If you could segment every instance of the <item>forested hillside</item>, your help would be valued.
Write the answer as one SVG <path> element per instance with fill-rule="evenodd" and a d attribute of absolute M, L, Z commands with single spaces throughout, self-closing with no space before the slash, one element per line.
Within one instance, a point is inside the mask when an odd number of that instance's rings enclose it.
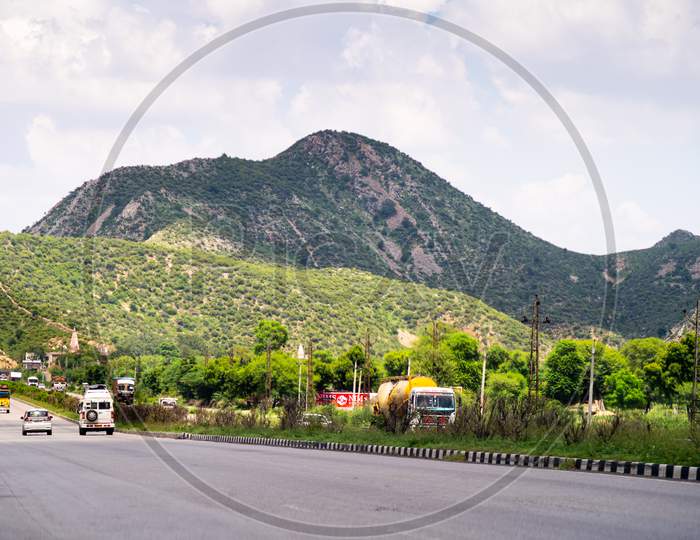
<path fill-rule="evenodd" d="M 677 314 L 700 289 L 700 238 L 679 231 L 653 248 L 606 258 L 575 253 L 541 240 L 462 193 L 406 155 L 391 146 L 356 134 L 323 131 L 306 137 L 272 159 L 253 161 L 223 156 L 216 159 L 193 159 L 168 166 L 138 166 L 117 169 L 76 189 L 28 231 L 40 235 L 110 237 L 198 248 L 232 254 L 240 258 L 314 268 L 346 267 L 441 288 L 466 292 L 518 319 L 528 309 L 534 294 L 539 293 L 552 321 L 561 333 L 588 334 L 590 325 L 612 324 L 615 293 L 618 299 L 613 328 L 626 336 L 665 334 L 678 319 Z M 607 291 L 609 301 L 603 318 L 603 299 Z"/>
<path fill-rule="evenodd" d="M 435 318 L 472 332 L 489 334 L 490 342 L 517 348 L 528 348 L 529 328 L 466 294 L 430 288 L 351 269 L 304 270 L 242 260 L 198 250 L 183 250 L 113 239 L 68 239 L 6 234 L 0 235 L 0 279 L 10 294 L 32 313 L 78 328 L 82 338 L 111 343 L 145 354 L 157 349 L 163 342 L 184 342 L 202 354 L 223 354 L 238 345 L 250 347 L 257 322 L 264 318 L 279 320 L 290 329 L 290 347 L 314 337 L 325 350 L 340 351 L 358 343 L 368 328 L 372 334 L 378 354 L 399 346 L 399 331 L 409 337 L 420 326 Z M 19 354 L 35 345 L 26 341 L 27 334 L 41 336 L 41 343 L 58 332 L 19 312 L 1 295 L 3 349 Z"/>

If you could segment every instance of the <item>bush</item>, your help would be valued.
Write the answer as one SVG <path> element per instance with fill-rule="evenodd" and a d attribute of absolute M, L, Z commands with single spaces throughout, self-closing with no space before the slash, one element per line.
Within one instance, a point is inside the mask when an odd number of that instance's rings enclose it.
<path fill-rule="evenodd" d="M 608 390 L 605 397 L 608 404 L 619 408 L 638 408 L 643 407 L 646 401 L 643 386 L 643 381 L 626 368 L 624 368 L 613 373 L 605 378 L 605 383 Z"/>
<path fill-rule="evenodd" d="M 115 411 L 118 422 L 134 425 L 142 425 L 148 423 L 166 424 L 171 423 L 184 423 L 187 419 L 187 410 L 183 407 L 177 406 L 173 408 L 166 408 L 159 405 L 147 404 L 137 404 L 129 406 L 121 404 L 115 403 Z"/>
<path fill-rule="evenodd" d="M 527 380 L 518 372 L 502 373 L 494 372 L 489 375 L 486 385 L 486 396 L 490 399 L 516 399 L 523 396 L 527 388 Z"/>

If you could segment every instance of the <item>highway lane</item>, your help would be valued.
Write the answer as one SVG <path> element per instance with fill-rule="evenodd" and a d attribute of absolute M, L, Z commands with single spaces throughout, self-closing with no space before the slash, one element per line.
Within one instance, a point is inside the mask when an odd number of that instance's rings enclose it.
<path fill-rule="evenodd" d="M 218 505 L 191 487 L 163 463 L 140 437 L 127 434 L 78 436 L 76 425 L 55 419 L 54 436 L 34 435 L 22 438 L 19 418 L 25 406 L 14 400 L 12 415 L 0 415 L 0 539 L 68 538 L 75 540 L 86 538 L 300 538 L 308 536 L 267 526 Z M 217 489 L 253 507 L 287 518 L 319 524 L 358 525 L 390 523 L 441 509 L 483 489 L 510 470 L 503 467 L 304 450 L 170 440 L 157 441 L 190 472 Z M 700 488 L 697 484 L 562 471 L 528 470 L 510 486 L 470 511 L 439 524 L 394 537 L 409 538 L 697 538 L 700 534 Z"/>

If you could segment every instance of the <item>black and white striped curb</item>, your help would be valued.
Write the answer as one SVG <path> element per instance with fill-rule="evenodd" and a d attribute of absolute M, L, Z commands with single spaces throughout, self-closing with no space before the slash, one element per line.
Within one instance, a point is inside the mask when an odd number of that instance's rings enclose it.
<path fill-rule="evenodd" d="M 405 447 L 378 445 L 313 441 L 258 437 L 198 434 L 192 433 L 144 432 L 124 431 L 128 433 L 163 438 L 224 443 L 335 451 L 438 460 L 465 461 L 470 463 L 499 465 L 547 469 L 559 469 L 655 478 L 689 481 L 700 481 L 700 467 L 695 467 L 625 461 L 584 459 L 549 456 L 535 456 L 520 454 L 468 451 L 446 449 Z"/>

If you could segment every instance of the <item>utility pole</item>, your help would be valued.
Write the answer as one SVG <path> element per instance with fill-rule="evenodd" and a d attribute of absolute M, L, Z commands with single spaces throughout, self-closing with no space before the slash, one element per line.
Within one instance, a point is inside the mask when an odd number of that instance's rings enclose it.
<path fill-rule="evenodd" d="M 533 307 L 531 325 L 530 348 L 529 365 L 528 388 L 528 401 L 530 401 L 532 397 L 532 390 L 535 367 L 534 361 L 535 325 L 537 309 L 537 296 L 535 296 L 535 302 L 533 303 Z M 523 322 L 528 322 L 527 317 L 523 317 Z"/>
<path fill-rule="evenodd" d="M 371 356 L 371 349 L 374 343 L 371 339 L 370 332 L 368 328 L 366 332 L 364 347 L 365 359 L 365 364 L 363 369 L 361 369 L 361 373 L 364 372 L 365 380 L 365 392 L 371 392 L 371 377 L 372 373 Z"/>
<path fill-rule="evenodd" d="M 534 321 L 535 329 L 535 393 L 536 399 L 539 403 L 540 391 L 539 393 L 540 381 L 539 369 L 540 359 L 540 344 L 539 340 L 540 320 L 540 301 L 537 294 L 535 297 L 535 323 Z"/>
<path fill-rule="evenodd" d="M 591 354 L 590 371 L 590 375 L 588 395 L 588 412 L 587 410 L 588 424 L 590 427 L 591 423 L 592 417 L 594 382 L 595 362 L 596 342 L 596 338 L 593 328 L 592 331 L 592 343 Z"/>
<path fill-rule="evenodd" d="M 267 407 L 271 408 L 272 404 L 271 392 L 272 388 L 272 381 L 271 358 L 271 341 L 269 337 L 266 346 L 266 403 Z"/>
<path fill-rule="evenodd" d="M 699 339 L 698 333 L 700 328 L 700 299 L 698 299 L 696 303 L 695 318 L 695 347 L 694 370 L 691 407 L 691 421 L 694 421 L 697 410 L 697 381 L 698 377 Z"/>
<path fill-rule="evenodd" d="M 308 410 L 309 406 L 309 402 L 310 398 L 313 399 L 313 339 L 309 339 L 309 343 L 307 357 L 307 374 L 306 387 L 305 406 L 305 410 Z"/>
<path fill-rule="evenodd" d="M 484 415 L 483 414 L 485 401 L 485 391 L 486 369 L 487 357 L 488 345 L 485 339 L 484 343 L 482 367 L 481 381 L 480 392 L 480 414 Z"/>
<path fill-rule="evenodd" d="M 357 381 L 357 359 L 354 360 L 353 377 L 353 383 L 352 396 L 351 409 L 354 410 L 357 394 L 356 390 L 357 386 L 356 387 Z"/>
<path fill-rule="evenodd" d="M 432 322 L 431 343 L 431 351 L 432 369 L 437 372 L 438 370 L 438 353 L 439 339 L 440 339 L 438 323 L 434 318 Z"/>
<path fill-rule="evenodd" d="M 538 295 L 535 294 L 532 311 L 532 321 L 529 320 L 527 316 L 523 316 L 521 321 L 525 324 L 531 322 L 530 350 L 529 365 L 528 390 L 528 400 L 531 400 L 532 394 L 533 380 L 534 382 L 536 400 L 539 400 L 539 396 L 540 378 L 539 373 L 540 345 L 539 336 L 541 320 L 540 309 L 541 303 Z M 546 316 L 542 324 L 551 324 L 550 318 Z"/>
<path fill-rule="evenodd" d="M 359 381 L 358 386 L 358 395 L 361 395 L 362 391 L 362 374 L 363 370 L 361 368 L 360 370 L 358 380 Z M 353 408 L 354 410 L 355 403 L 354 401 L 353 404 Z"/>
<path fill-rule="evenodd" d="M 305 358 L 305 354 L 301 343 L 298 348 L 297 354 L 298 366 L 298 387 L 297 404 L 300 406 L 302 373 L 302 363 Z"/>

